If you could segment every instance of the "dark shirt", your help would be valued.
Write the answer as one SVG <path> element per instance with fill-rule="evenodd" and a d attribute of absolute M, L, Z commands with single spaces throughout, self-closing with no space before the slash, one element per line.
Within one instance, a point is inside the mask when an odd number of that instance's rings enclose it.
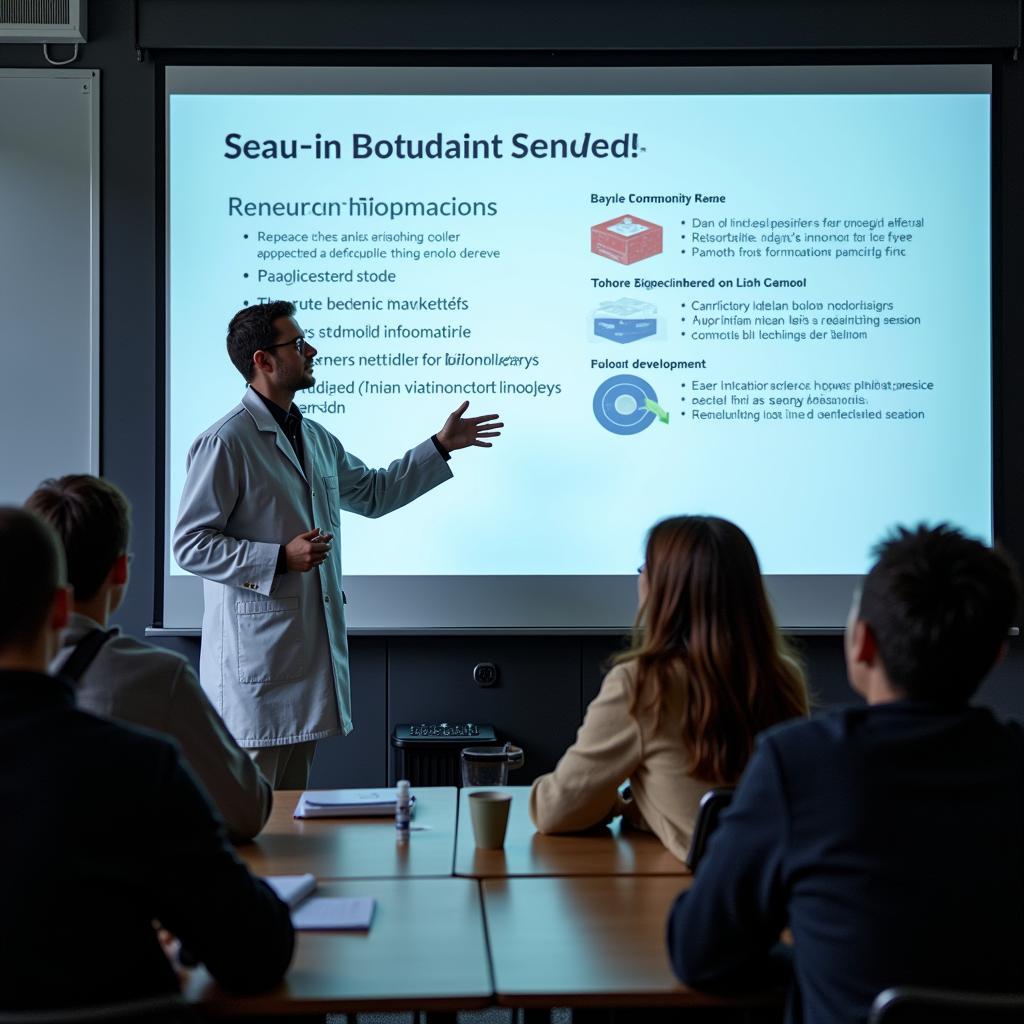
<path fill-rule="evenodd" d="M 286 410 L 256 390 L 256 393 L 270 412 L 289 441 L 304 472 L 306 471 L 302 430 L 302 414 L 297 405 L 293 404 Z"/>
<path fill-rule="evenodd" d="M 257 391 L 255 393 L 259 396 L 291 444 L 300 465 L 305 473 L 304 446 L 301 427 L 302 421 L 302 413 L 293 402 L 288 411 Z M 287 572 L 287 562 L 286 545 L 280 545 L 275 570 L 275 575 L 281 575 Z"/>
<path fill-rule="evenodd" d="M 786 1019 L 809 1024 L 864 1022 L 875 995 L 889 986 L 903 984 L 957 989 L 1020 990 L 1024 985 L 1024 735 L 1018 725 L 1004 725 L 982 708 L 946 709 L 922 703 L 900 702 L 840 710 L 765 733 L 699 868 L 693 888 L 678 900 L 669 920 L 669 949 L 674 968 L 684 982 L 698 987 L 731 990 L 764 984 L 771 974 L 769 952 L 787 925 L 793 932 L 793 974 Z"/>
<path fill-rule="evenodd" d="M 297 405 L 293 402 L 289 410 L 284 409 L 261 393 L 253 389 L 263 402 L 291 444 L 304 473 L 306 472 L 302 434 L 302 414 Z M 274 573 L 280 575 L 287 572 L 287 561 L 286 546 L 281 544 Z M 436 435 L 432 435 L 431 439 L 437 451 L 445 461 L 450 461 L 451 455 L 438 440 Z"/>
<path fill-rule="evenodd" d="M 0 799 L 5 822 L 0 850 L 0 876 L 6 880 L 0 927 L 0 1010 L 40 1009 L 116 1002 L 177 991 L 179 983 L 158 942 L 152 921 L 161 921 L 225 988 L 256 992 L 276 985 L 290 962 L 294 938 L 288 909 L 263 882 L 253 878 L 226 842 L 222 824 L 179 757 L 175 743 L 145 730 L 104 720 L 75 709 L 70 683 L 33 672 L 0 671 Z"/>

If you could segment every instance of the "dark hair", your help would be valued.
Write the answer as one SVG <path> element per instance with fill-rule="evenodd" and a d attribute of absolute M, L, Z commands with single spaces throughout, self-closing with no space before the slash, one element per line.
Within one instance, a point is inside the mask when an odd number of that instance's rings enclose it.
<path fill-rule="evenodd" d="M 275 343 L 277 335 L 274 323 L 278 318 L 294 316 L 295 306 L 290 302 L 281 300 L 268 303 L 247 306 L 234 315 L 229 324 L 227 336 L 227 351 L 233 364 L 248 382 L 252 380 L 254 373 L 253 357 L 255 352 Z"/>
<path fill-rule="evenodd" d="M 662 520 L 649 531 L 646 548 L 647 598 L 639 611 L 631 649 L 618 659 L 636 664 L 636 706 L 642 700 L 654 706 L 659 718 L 666 689 L 679 687 L 685 695 L 680 731 L 691 758 L 690 771 L 695 778 L 734 784 L 750 759 L 756 734 L 773 724 L 808 713 L 808 696 L 802 670 L 776 626 L 764 588 L 756 554 L 746 534 L 733 523 L 717 517 L 683 516 Z"/>
<path fill-rule="evenodd" d="M 1011 559 L 999 548 L 992 549 L 944 523 L 932 529 L 922 524 L 912 531 L 900 526 L 874 548 L 877 561 L 864 580 L 857 618 L 869 624 L 890 683 L 910 698 L 945 704 L 963 704 L 969 700 L 995 662 L 1013 622 L 1020 595 L 1019 577 Z"/>
<path fill-rule="evenodd" d="M 130 538 L 130 505 L 122 491 L 109 481 L 85 473 L 45 480 L 27 500 L 26 507 L 35 512 L 50 523 L 63 543 L 70 583 L 77 601 L 89 600 L 96 594 L 118 556 L 126 552 Z"/>
<path fill-rule="evenodd" d="M 64 583 L 64 562 L 59 541 L 52 528 L 36 514 L 19 507 L 0 507 L 0 649 L 29 643 L 36 637 L 45 622 L 53 601 L 55 589 Z"/>

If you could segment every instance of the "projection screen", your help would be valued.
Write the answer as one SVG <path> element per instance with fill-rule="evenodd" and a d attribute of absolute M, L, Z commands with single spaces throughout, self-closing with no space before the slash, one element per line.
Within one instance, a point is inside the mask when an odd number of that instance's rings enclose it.
<path fill-rule="evenodd" d="M 202 584 L 175 565 L 169 545 L 192 439 L 239 402 L 246 385 L 225 354 L 225 325 L 242 306 L 286 298 L 316 352 L 314 388 L 296 394 L 296 403 L 368 465 L 382 467 L 438 430 L 451 410 L 468 398 L 470 414 L 498 412 L 507 426 L 494 447 L 453 453 L 453 479 L 399 511 L 373 521 L 342 511 L 328 524 L 342 546 L 348 621 L 354 631 L 611 631 L 632 623 L 645 531 L 663 516 L 702 512 L 732 518 L 754 541 L 781 623 L 790 629 L 832 629 L 844 622 L 854 581 L 869 565 L 872 545 L 895 523 L 949 521 L 988 541 L 993 536 L 990 221 L 990 67 L 961 65 L 752 68 L 398 68 L 170 67 L 166 69 L 166 390 L 164 627 L 196 627 L 201 622 Z"/>

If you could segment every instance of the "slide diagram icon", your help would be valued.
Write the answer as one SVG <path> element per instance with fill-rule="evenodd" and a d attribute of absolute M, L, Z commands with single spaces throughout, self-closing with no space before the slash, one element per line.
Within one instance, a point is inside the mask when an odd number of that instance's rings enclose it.
<path fill-rule="evenodd" d="M 657 333 L 657 309 L 652 303 L 625 297 L 617 300 L 601 303 L 593 313 L 593 333 L 598 337 L 619 343 L 625 344 L 653 336 Z"/>
<path fill-rule="evenodd" d="M 591 230 L 591 252 L 627 266 L 663 252 L 663 231 L 661 226 L 635 216 L 624 215 L 593 226 Z"/>
<path fill-rule="evenodd" d="M 657 396 L 652 386 L 642 378 L 632 375 L 621 374 L 607 379 L 596 390 L 593 401 L 594 415 L 601 426 L 613 433 L 623 435 L 635 434 L 643 431 L 657 419 L 666 424 L 670 416 L 658 404 Z"/>

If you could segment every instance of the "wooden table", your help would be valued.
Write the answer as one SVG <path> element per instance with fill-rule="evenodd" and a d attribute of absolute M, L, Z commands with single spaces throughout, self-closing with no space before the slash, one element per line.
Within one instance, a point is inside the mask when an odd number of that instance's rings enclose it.
<path fill-rule="evenodd" d="M 194 971 L 184 991 L 188 1002 L 200 1004 L 203 1016 L 310 1016 L 328 1013 L 417 1009 L 436 1010 L 479 1009 L 493 1002 L 493 988 L 478 885 L 470 879 L 395 879 L 355 880 L 322 884 L 317 893 L 327 896 L 374 896 L 378 902 L 369 932 L 298 932 L 295 957 L 282 985 L 270 993 L 252 997 L 229 996 L 220 990 L 202 967 Z"/>
<path fill-rule="evenodd" d="M 239 846 L 236 851 L 256 875 L 292 875 L 309 872 L 322 879 L 375 878 L 450 877 L 452 873 L 456 823 L 456 789 L 452 787 L 417 787 L 413 830 L 407 844 L 396 843 L 393 818 L 296 819 L 292 817 L 300 791 L 279 791 L 274 793 L 274 807 L 267 825 L 254 842 Z"/>
<path fill-rule="evenodd" d="M 455 875 L 480 878 L 556 876 L 627 876 L 636 875 L 689 876 L 688 868 L 667 851 L 654 835 L 622 827 L 621 819 L 611 826 L 576 835 L 547 836 L 537 833 L 528 813 L 529 787 L 525 786 L 502 787 L 513 796 L 504 850 L 494 851 L 478 850 L 475 845 L 467 800 L 469 789 L 462 789 L 460 796 L 455 861 Z"/>
<path fill-rule="evenodd" d="M 782 998 L 776 995 L 725 999 L 685 987 L 676 980 L 667 957 L 665 932 L 668 913 L 677 895 L 692 883 L 689 877 L 605 877 L 487 879 L 481 883 L 497 1003 L 509 1007 L 735 1006 L 778 1005 Z"/>

